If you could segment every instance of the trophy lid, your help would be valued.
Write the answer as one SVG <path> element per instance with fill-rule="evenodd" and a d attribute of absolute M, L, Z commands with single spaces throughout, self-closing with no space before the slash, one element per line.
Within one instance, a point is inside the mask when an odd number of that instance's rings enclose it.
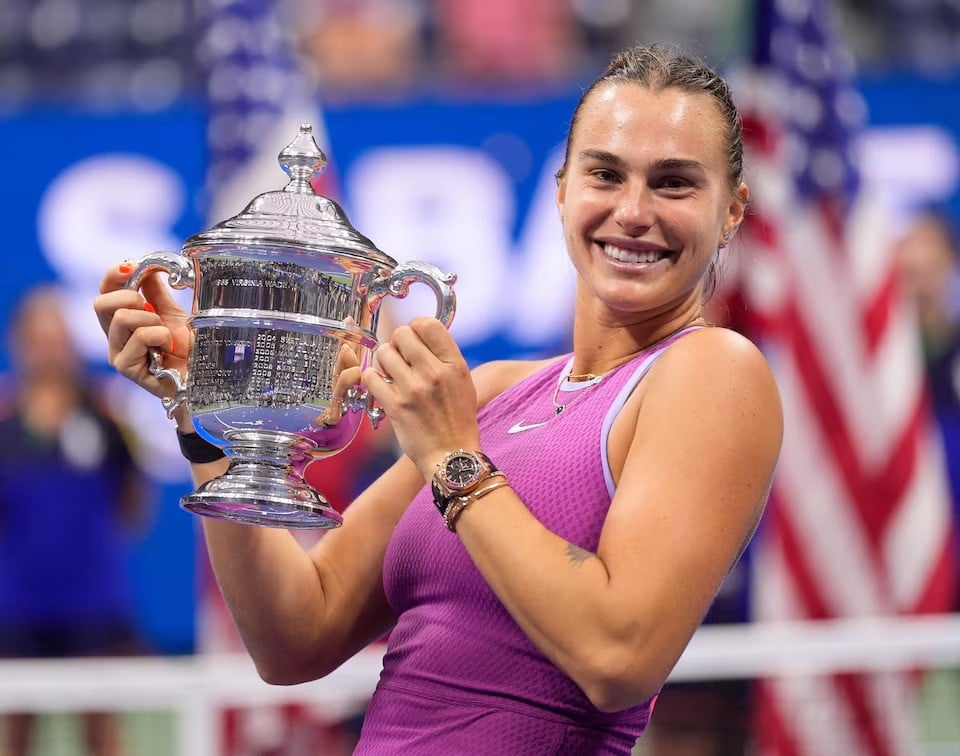
<path fill-rule="evenodd" d="M 283 190 L 263 193 L 253 199 L 240 214 L 218 224 L 209 230 L 190 237 L 184 247 L 185 252 L 194 247 L 214 245 L 232 245 L 236 246 L 273 245 L 291 246 L 324 255 L 341 255 L 354 259 L 394 267 L 397 263 L 351 225 L 342 207 L 334 201 L 316 192 L 310 182 L 325 169 L 327 159 L 314 138 L 311 124 L 302 124 L 296 138 L 281 151 L 278 158 L 280 165 L 290 178 Z"/>

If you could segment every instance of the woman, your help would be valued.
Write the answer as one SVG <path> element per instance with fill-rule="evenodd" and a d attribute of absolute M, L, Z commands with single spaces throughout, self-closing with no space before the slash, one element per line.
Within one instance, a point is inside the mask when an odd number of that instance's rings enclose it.
<path fill-rule="evenodd" d="M 11 381 L 0 392 L 0 658 L 57 658 L 126 655 L 145 651 L 137 626 L 134 596 L 126 565 L 132 540 L 142 528 L 149 504 L 144 478 L 133 461 L 122 432 L 110 416 L 95 380 L 86 373 L 71 337 L 63 311 L 63 294 L 47 284 L 28 289 L 15 308 L 9 334 Z M 83 732 L 88 751 L 95 756 L 116 756 L 123 753 L 121 723 L 112 713 L 91 711 L 82 714 Z M 37 738 L 34 713 L 17 713 L 6 718 L 0 752 L 9 756 L 27 756 Z"/>
<path fill-rule="evenodd" d="M 702 313 L 718 248 L 727 244 L 743 218 L 749 191 L 743 182 L 739 118 L 724 80 L 696 60 L 654 47 L 638 47 L 621 54 L 584 94 L 574 114 L 556 198 L 568 250 L 578 274 L 573 354 L 539 362 L 497 362 L 469 371 L 452 337 L 436 320 L 422 317 L 396 329 L 377 351 L 378 368 L 364 370 L 362 379 L 390 416 L 404 456 L 349 507 L 342 526 L 304 554 L 286 532 L 205 520 L 204 527 L 214 571 L 263 679 L 284 685 L 323 676 L 390 629 L 384 672 L 368 712 L 357 753 L 628 753 L 648 722 L 654 699 L 760 518 L 782 439 L 781 408 L 772 375 L 757 348 L 731 331 L 706 326 Z M 162 349 L 181 368 L 189 335 L 184 314 L 157 282 L 148 279 L 140 295 L 121 289 L 130 267 L 108 271 L 95 306 L 108 337 L 111 362 L 120 372 L 159 396 L 168 390 L 148 373 L 148 349 Z M 224 471 L 223 460 L 193 465 L 198 483 Z M 179 414 L 178 430 L 190 433 L 189 417 Z"/>

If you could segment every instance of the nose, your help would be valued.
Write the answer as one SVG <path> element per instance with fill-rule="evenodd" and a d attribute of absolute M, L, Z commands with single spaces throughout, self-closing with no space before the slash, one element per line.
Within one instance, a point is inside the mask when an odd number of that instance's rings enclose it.
<path fill-rule="evenodd" d="M 650 228 L 654 222 L 655 214 L 652 194 L 647 186 L 637 182 L 624 186 L 618 197 L 617 204 L 614 215 L 617 223 L 626 233 L 636 234 Z"/>

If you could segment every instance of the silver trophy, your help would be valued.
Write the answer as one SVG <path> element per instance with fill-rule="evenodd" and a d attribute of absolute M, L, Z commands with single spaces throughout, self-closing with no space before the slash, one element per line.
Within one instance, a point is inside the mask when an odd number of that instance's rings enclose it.
<path fill-rule="evenodd" d="M 184 509 L 209 517 L 284 528 L 330 528 L 341 524 L 341 517 L 323 496 L 302 479 L 307 463 L 336 454 L 353 440 L 365 415 L 377 426 L 384 413 L 359 383 L 345 382 L 344 369 L 367 366 L 375 349 L 379 306 L 386 295 L 403 298 L 412 282 L 425 282 L 437 295 L 436 317 L 449 327 L 456 305 L 452 286 L 456 278 L 423 261 L 398 264 L 352 227 L 340 205 L 313 190 L 310 181 L 322 171 L 327 160 L 305 124 L 296 138 L 278 156 L 289 181 L 283 189 L 258 195 L 240 214 L 186 240 L 181 253 L 153 252 L 140 260 L 126 287 L 138 289 L 145 275 L 165 270 L 172 288 L 193 288 L 191 326 L 194 338 L 186 375 L 163 367 L 159 352 L 151 354 L 151 372 L 174 383 L 175 395 L 162 401 L 169 415 L 185 401 L 198 434 L 224 449 L 230 460 L 228 471 L 180 500 Z"/>

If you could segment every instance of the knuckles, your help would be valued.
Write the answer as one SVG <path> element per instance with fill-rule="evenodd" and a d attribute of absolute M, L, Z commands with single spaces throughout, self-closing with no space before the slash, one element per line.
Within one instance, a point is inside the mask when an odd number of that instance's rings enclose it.
<path fill-rule="evenodd" d="M 394 329 L 393 338 L 399 341 L 408 341 L 412 338 L 416 338 L 416 334 L 411 325 L 401 325 Z"/>
<path fill-rule="evenodd" d="M 436 331 L 438 329 L 446 331 L 446 329 L 436 318 L 429 316 L 422 315 L 412 318 L 409 324 L 410 328 L 419 333 L 428 333 Z"/>

